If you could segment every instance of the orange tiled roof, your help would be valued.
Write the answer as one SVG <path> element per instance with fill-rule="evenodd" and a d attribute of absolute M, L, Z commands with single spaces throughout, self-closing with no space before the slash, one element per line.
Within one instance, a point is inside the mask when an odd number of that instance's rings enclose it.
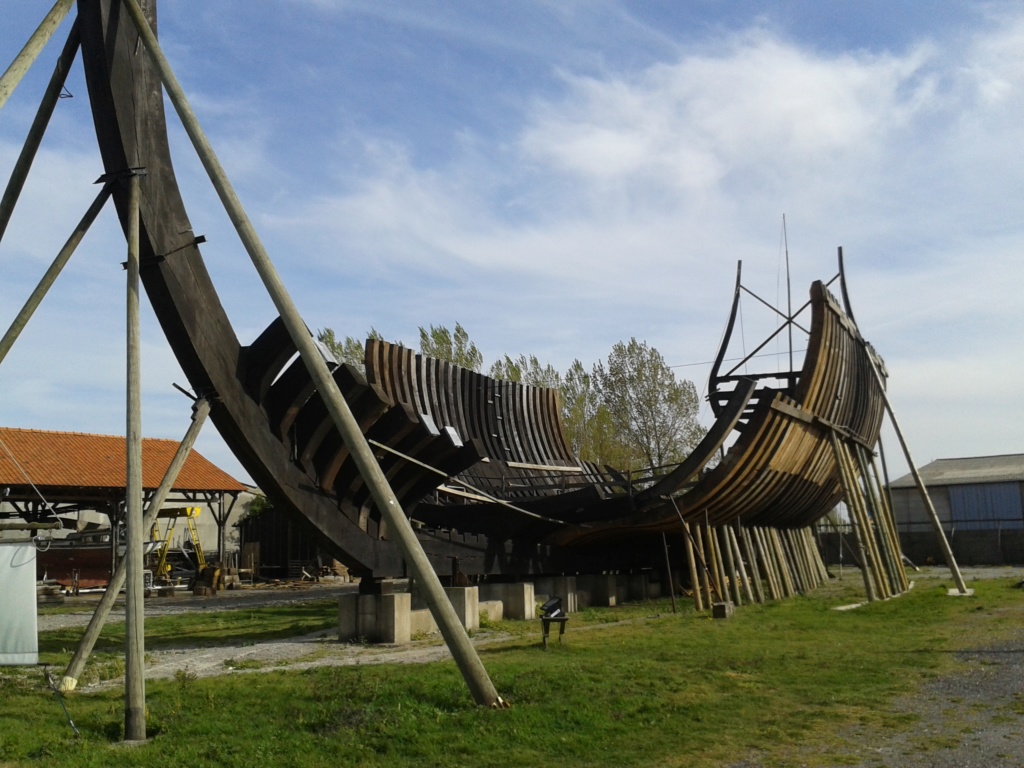
<path fill-rule="evenodd" d="M 0 485 L 28 485 L 25 475 L 37 486 L 62 487 L 125 488 L 126 479 L 126 441 L 124 437 L 8 428 L 0 428 Z M 246 487 L 217 467 L 197 452 L 192 449 L 173 487 L 179 491 L 245 491 Z M 154 489 L 159 485 L 179 446 L 178 441 L 144 438 L 142 442 L 143 482 L 144 489 Z"/>

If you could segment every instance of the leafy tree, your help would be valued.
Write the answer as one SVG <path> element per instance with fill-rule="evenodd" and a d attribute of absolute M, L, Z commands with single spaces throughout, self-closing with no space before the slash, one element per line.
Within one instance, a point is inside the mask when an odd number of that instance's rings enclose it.
<path fill-rule="evenodd" d="M 337 338 L 333 329 L 327 327 L 317 332 L 316 339 L 335 357 L 339 364 L 347 363 L 361 369 L 365 363 L 365 349 L 364 342 L 347 335 L 343 342 Z M 382 334 L 372 327 L 366 336 L 373 339 L 383 339 Z"/>
<path fill-rule="evenodd" d="M 704 434 L 704 428 L 698 423 L 699 401 L 695 386 L 689 380 L 677 381 L 675 375 L 655 348 L 631 338 L 628 344 L 621 342 L 614 345 L 605 364 L 598 362 L 593 371 L 594 383 L 613 426 L 624 444 L 635 451 L 650 466 L 655 467 L 682 461 Z"/>
<path fill-rule="evenodd" d="M 454 334 L 442 325 L 438 326 L 430 325 L 429 329 L 419 326 L 420 342 L 420 352 L 424 355 L 449 362 L 474 371 L 480 372 L 483 365 L 483 355 L 469 337 L 468 333 L 460 324 L 456 322 Z"/>
<path fill-rule="evenodd" d="M 581 459 L 595 461 L 601 458 L 596 454 L 592 432 L 594 423 L 601 405 L 600 398 L 592 376 L 578 359 L 574 359 L 562 380 L 561 391 L 562 419 L 567 438 L 574 453 Z"/>
<path fill-rule="evenodd" d="M 521 355 L 514 359 L 506 354 L 503 359 L 495 362 L 491 367 L 488 374 L 491 378 L 508 380 L 532 386 L 552 388 L 558 388 L 561 384 L 561 375 L 549 364 L 541 365 L 537 357 Z"/>

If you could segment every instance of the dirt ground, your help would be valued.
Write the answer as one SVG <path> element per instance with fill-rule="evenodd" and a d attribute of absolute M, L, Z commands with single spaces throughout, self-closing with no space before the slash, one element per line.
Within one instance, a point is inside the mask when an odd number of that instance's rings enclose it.
<path fill-rule="evenodd" d="M 440 636 L 399 646 L 340 643 L 334 631 L 321 631 L 309 635 L 254 644 L 220 646 L 213 648 L 185 648 L 174 650 L 147 650 L 146 679 L 172 678 L 179 673 L 200 677 L 261 672 L 284 669 L 299 670 L 317 666 L 336 666 L 393 663 L 424 663 L 451 657 Z M 316 583 L 295 583 L 223 592 L 214 597 L 198 598 L 186 594 L 170 598 L 149 598 L 146 602 L 146 617 L 171 615 L 200 610 L 227 611 L 313 600 L 329 599 L 357 591 L 357 585 L 324 580 Z M 66 600 L 65 605 L 81 605 L 83 613 L 42 615 L 38 620 L 39 631 L 87 625 L 91 617 L 90 606 L 98 600 L 98 595 L 84 595 Z M 474 634 L 473 643 L 480 646 L 501 642 L 507 637 L 497 632 L 482 631 Z M 122 679 L 118 678 L 82 687 L 82 691 L 123 685 Z M 107 621 L 114 622 L 125 620 L 123 608 L 115 607 Z"/>
<path fill-rule="evenodd" d="M 854 725 L 836 734 L 847 750 L 837 765 L 877 768 L 1024 768 L 1024 622 L 1000 645 L 986 644 L 984 638 L 964 637 L 964 650 L 956 654 L 962 668 L 952 675 L 927 684 L 913 696 L 893 702 L 892 715 L 916 715 L 915 725 L 909 731 L 876 733 Z M 420 640 L 404 646 L 364 645 L 338 642 L 335 632 L 329 632 L 253 645 L 148 652 L 147 678 L 171 678 L 180 673 L 199 676 L 254 673 L 284 669 L 300 670 L 315 666 L 342 665 L 425 663 L 451 656 L 440 639 Z M 323 582 L 314 585 L 228 592 L 206 599 L 188 597 L 147 600 L 147 615 L 162 615 L 194 610 L 229 610 L 301 600 L 329 598 L 355 590 L 354 585 Z M 996 578 L 1024 579 L 1023 568 L 978 568 L 964 570 L 965 581 Z M 86 625 L 89 614 L 41 615 L 39 630 Z M 792 765 L 821 765 L 812 748 L 796 750 Z M 910 574 L 915 580 L 950 579 L 948 571 L 937 567 Z M 480 632 L 472 640 L 479 646 L 503 642 L 501 633 Z M 754 758 L 730 768 L 758 768 L 761 764 Z M 121 685 L 121 680 L 111 680 L 85 689 Z M 111 621 L 123 620 L 123 613 L 114 612 Z M 87 603 L 88 597 L 74 598 Z"/>

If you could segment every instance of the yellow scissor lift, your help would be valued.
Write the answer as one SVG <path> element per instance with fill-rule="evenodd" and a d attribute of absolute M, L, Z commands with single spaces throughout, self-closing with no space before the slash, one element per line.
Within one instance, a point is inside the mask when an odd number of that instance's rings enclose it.
<path fill-rule="evenodd" d="M 184 519 L 187 529 L 187 534 L 193 546 L 197 563 L 197 574 L 202 574 L 206 567 L 206 563 L 197 527 L 197 519 L 201 511 L 201 507 L 178 507 L 162 509 L 157 514 L 158 519 L 152 530 L 153 540 L 162 542 L 159 550 L 157 566 L 154 570 L 157 581 L 165 583 L 170 580 L 167 577 L 170 568 L 167 564 L 167 554 L 169 550 L 172 537 L 178 520 Z M 159 531 L 161 519 L 165 521 L 163 535 Z"/>

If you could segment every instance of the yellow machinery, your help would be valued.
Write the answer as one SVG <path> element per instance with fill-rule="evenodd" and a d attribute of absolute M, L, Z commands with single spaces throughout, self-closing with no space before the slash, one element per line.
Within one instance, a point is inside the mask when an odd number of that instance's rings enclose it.
<path fill-rule="evenodd" d="M 201 511 L 201 507 L 177 507 L 162 509 L 157 513 L 158 520 L 152 531 L 153 539 L 162 542 L 159 549 L 158 562 L 154 572 L 158 580 L 165 580 L 169 567 L 166 562 L 172 536 L 178 520 L 184 518 L 188 536 L 193 546 L 197 563 L 197 573 L 203 573 L 206 567 L 206 563 L 197 527 L 197 518 Z M 160 519 L 166 520 L 162 537 L 159 533 Z"/>

